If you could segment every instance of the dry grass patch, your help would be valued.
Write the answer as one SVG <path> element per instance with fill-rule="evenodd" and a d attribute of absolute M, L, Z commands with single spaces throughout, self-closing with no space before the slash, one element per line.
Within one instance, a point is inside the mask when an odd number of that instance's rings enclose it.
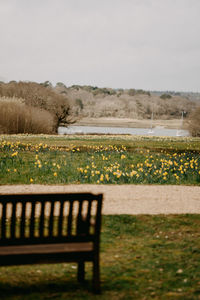
<path fill-rule="evenodd" d="M 0 101 L 0 133 L 6 134 L 23 133 L 44 133 L 48 134 L 53 133 L 54 127 L 55 125 L 53 116 L 47 111 L 37 108 L 26 105 L 20 101 L 16 101 L 12 98 L 9 100 L 7 97 L 6 101 Z"/>

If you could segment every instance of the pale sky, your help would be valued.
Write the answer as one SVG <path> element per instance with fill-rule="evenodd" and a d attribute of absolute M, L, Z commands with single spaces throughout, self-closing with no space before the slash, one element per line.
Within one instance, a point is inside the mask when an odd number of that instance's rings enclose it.
<path fill-rule="evenodd" d="M 200 0 L 0 0 L 0 80 L 6 81 L 17 80 L 43 82 L 48 80 L 54 84 L 62 81 L 67 87 L 75 84 L 117 88 L 132 88 L 150 90 L 168 90 L 200 92 Z"/>

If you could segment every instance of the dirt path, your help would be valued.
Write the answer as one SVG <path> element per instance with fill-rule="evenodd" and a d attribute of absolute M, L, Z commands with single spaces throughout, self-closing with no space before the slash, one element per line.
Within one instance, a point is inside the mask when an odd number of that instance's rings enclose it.
<path fill-rule="evenodd" d="M 37 193 L 60 192 L 82 192 L 103 193 L 104 197 L 103 214 L 171 214 L 194 213 L 200 213 L 200 186 L 190 186 L 144 185 L 2 185 L 0 188 L 0 194 L 19 193 Z"/>

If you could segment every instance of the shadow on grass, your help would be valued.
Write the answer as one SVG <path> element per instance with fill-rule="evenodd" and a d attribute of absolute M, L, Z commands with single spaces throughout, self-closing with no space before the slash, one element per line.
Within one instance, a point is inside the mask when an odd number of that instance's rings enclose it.
<path fill-rule="evenodd" d="M 81 284 L 75 281 L 71 280 L 67 281 L 61 279 L 57 279 L 52 282 L 46 282 L 28 283 L 30 284 L 24 283 L 14 284 L 0 283 L 0 290 L 1 300 L 6 299 L 45 299 L 62 299 L 63 294 L 67 293 L 67 299 L 74 299 L 75 296 L 77 300 L 78 299 L 84 299 L 87 295 L 92 294 L 92 289 L 91 285 L 89 281 L 84 282 L 84 284 Z"/>
<path fill-rule="evenodd" d="M 32 266 L 18 266 L 4 267 L 0 268 L 0 300 L 34 300 L 51 299 L 68 300 L 85 299 L 89 300 L 98 299 L 106 300 L 139 299 L 149 299 L 153 298 L 160 299 L 199 299 L 200 291 L 200 285 L 199 281 L 200 275 L 199 263 L 200 259 L 200 241 L 199 236 L 200 216 L 196 214 L 192 215 L 169 215 L 165 216 L 161 215 L 152 216 L 148 215 L 134 216 L 125 215 L 113 216 L 103 216 L 101 243 L 101 257 L 100 261 L 101 267 L 102 296 L 95 296 L 92 292 L 92 268 L 91 263 L 86 263 L 86 281 L 84 285 L 80 285 L 76 280 L 77 267 L 73 264 L 38 265 Z"/>

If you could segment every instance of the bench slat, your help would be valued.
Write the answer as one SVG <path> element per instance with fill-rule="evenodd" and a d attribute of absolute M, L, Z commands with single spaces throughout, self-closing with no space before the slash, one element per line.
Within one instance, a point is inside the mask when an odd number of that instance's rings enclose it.
<path fill-rule="evenodd" d="M 76 222 L 76 233 L 77 235 L 80 234 L 80 233 L 82 229 L 82 210 L 83 202 L 81 202 L 83 201 L 79 202 L 78 214 Z"/>
<path fill-rule="evenodd" d="M 41 244 L 33 245 L 13 246 L 4 246 L 0 247 L 0 259 L 2 257 L 1 256 L 10 255 L 30 254 L 39 253 L 43 254 L 44 253 L 58 253 L 75 252 L 92 251 L 93 249 L 93 243 L 89 242 L 85 242 L 81 243 L 71 243 L 65 244 L 67 243 L 53 244 Z"/>
<path fill-rule="evenodd" d="M 89 225 L 91 221 L 91 210 L 92 202 L 90 201 L 89 200 L 87 212 L 86 221 L 88 228 L 87 234 L 89 234 L 90 225 L 89 227 Z"/>
<path fill-rule="evenodd" d="M 45 211 L 44 213 L 45 207 L 45 202 L 42 202 L 41 205 L 40 217 L 39 222 L 39 236 L 42 238 L 44 235 L 44 215 Z"/>
<path fill-rule="evenodd" d="M 54 214 L 54 209 L 55 203 L 54 201 L 49 205 L 51 205 L 50 212 L 49 227 L 49 232 L 48 236 L 51 237 L 53 236 L 53 228 Z"/>
<path fill-rule="evenodd" d="M 70 204 L 68 217 L 67 222 L 67 235 L 70 236 L 71 236 L 72 232 L 72 221 L 73 207 L 74 201 L 71 201 Z"/>
<path fill-rule="evenodd" d="M 26 204 L 24 201 L 22 204 L 22 212 L 21 216 L 20 229 L 20 237 L 23 238 L 25 237 L 25 225 L 26 209 Z"/>
<path fill-rule="evenodd" d="M 2 215 L 1 230 L 1 237 L 3 240 L 6 236 L 6 217 L 7 203 L 3 203 Z"/>
<path fill-rule="evenodd" d="M 10 234 L 11 232 L 11 238 L 13 238 L 14 240 L 15 236 L 16 222 L 16 203 L 13 203 L 12 206 L 12 212 L 11 221 L 11 225 L 10 232 L 11 230 Z"/>
<path fill-rule="evenodd" d="M 63 200 L 60 204 L 59 218 L 58 223 L 58 236 L 62 236 L 63 224 L 63 215 L 64 203 Z"/>
<path fill-rule="evenodd" d="M 33 238 L 34 236 L 35 222 L 35 201 L 34 201 L 32 202 L 31 203 L 31 214 L 30 229 L 30 238 Z"/>

